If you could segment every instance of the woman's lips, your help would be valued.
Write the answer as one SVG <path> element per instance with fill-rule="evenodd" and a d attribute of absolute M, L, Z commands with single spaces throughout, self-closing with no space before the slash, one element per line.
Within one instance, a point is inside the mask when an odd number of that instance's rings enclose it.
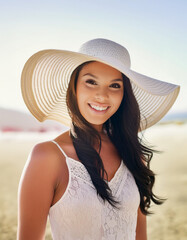
<path fill-rule="evenodd" d="M 100 106 L 93 104 L 88 104 L 91 109 L 92 110 L 97 113 L 105 113 L 109 108 L 109 106 L 105 106 L 105 107 L 104 106 Z M 105 110 L 100 109 L 96 109 L 91 106 L 95 106 L 99 108 L 104 108 L 107 107 Z"/>

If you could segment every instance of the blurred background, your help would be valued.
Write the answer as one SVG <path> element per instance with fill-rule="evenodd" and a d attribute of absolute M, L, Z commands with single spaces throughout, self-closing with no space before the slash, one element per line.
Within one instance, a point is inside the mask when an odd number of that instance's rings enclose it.
<path fill-rule="evenodd" d="M 93 0 L 67 0 L 24 1 L 18 0 L 0 1 L 0 130 L 0 239 L 6 240 L 16 239 L 17 223 L 17 189 L 22 170 L 32 148 L 37 142 L 50 140 L 67 129 L 62 125 L 52 121 L 47 121 L 43 123 L 38 123 L 26 108 L 21 95 L 20 82 L 21 71 L 28 58 L 37 51 L 45 49 L 60 49 L 77 51 L 82 43 L 94 38 L 108 38 L 121 44 L 127 48 L 131 57 L 131 65 L 133 70 L 160 80 L 168 81 L 181 86 L 179 97 L 170 111 L 159 123 L 144 132 L 144 136 L 148 144 L 161 151 L 161 154 L 156 154 L 153 158 L 151 166 L 157 175 L 154 192 L 168 200 L 161 206 L 152 206 L 153 215 L 148 217 L 148 239 L 155 240 L 182 240 L 187 238 L 187 195 L 186 191 L 187 177 L 187 69 L 187 0 L 150 1 L 146 0 Z M 46 233 L 46 239 L 51 239 L 49 224 Z"/>

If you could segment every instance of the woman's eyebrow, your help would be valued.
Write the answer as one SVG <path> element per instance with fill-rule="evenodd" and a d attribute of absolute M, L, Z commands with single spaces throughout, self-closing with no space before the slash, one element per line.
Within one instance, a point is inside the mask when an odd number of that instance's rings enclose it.
<path fill-rule="evenodd" d="M 98 79 L 98 77 L 90 73 L 87 73 L 82 76 L 90 76 L 96 79 Z M 122 82 L 123 82 L 123 79 L 119 78 L 120 79 L 114 79 L 110 81 L 113 82 L 117 82 L 115 81 Z"/>
<path fill-rule="evenodd" d="M 87 73 L 82 76 L 90 76 L 97 79 L 98 77 L 90 73 Z"/>
<path fill-rule="evenodd" d="M 110 81 L 112 82 L 116 82 L 114 81 L 123 82 L 123 80 L 119 78 L 120 79 L 114 79 Z"/>

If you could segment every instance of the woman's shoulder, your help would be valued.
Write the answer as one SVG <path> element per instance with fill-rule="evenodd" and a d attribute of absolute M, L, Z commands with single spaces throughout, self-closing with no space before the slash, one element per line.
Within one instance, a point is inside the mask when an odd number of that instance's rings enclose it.
<path fill-rule="evenodd" d="M 38 170 L 42 176 L 44 173 L 44 175 L 53 173 L 52 176 L 56 177 L 60 174 L 59 169 L 63 169 L 66 168 L 66 164 L 65 157 L 62 153 L 52 141 L 44 141 L 46 142 L 41 142 L 34 145 L 29 155 L 27 162 L 27 170 L 39 169 Z M 65 138 L 63 133 L 62 135 L 58 136 L 55 140 L 58 144 L 59 141 L 62 146 L 64 141 L 64 145 L 67 145 L 66 140 L 66 136 Z"/>
<path fill-rule="evenodd" d="M 31 152 L 32 156 L 37 159 L 52 159 L 52 161 L 57 158 L 59 157 L 59 155 L 60 152 L 56 145 L 52 140 L 51 141 L 47 141 L 38 143 L 35 145 L 34 146 Z M 70 141 L 67 136 L 68 134 L 68 132 L 66 132 L 56 137 L 54 140 L 56 143 L 61 145 L 65 147 L 69 145 L 70 145 Z M 62 154 L 60 154 L 61 157 Z"/>
<path fill-rule="evenodd" d="M 45 142 L 41 142 L 35 145 L 34 145 L 33 149 L 32 149 L 28 160 L 33 164 L 40 165 L 45 165 L 46 168 L 49 164 L 51 167 L 52 163 L 54 166 L 57 162 L 57 159 L 59 159 L 58 152 L 55 145 L 51 141 L 47 141 Z"/>

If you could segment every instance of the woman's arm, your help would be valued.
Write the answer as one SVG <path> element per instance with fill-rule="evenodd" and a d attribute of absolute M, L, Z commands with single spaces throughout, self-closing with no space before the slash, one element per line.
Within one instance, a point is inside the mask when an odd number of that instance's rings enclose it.
<path fill-rule="evenodd" d="M 140 209 L 140 206 L 138 209 L 137 223 L 136 232 L 136 240 L 147 240 L 147 231 L 146 216 L 143 214 L 142 213 Z"/>
<path fill-rule="evenodd" d="M 40 240 L 44 239 L 47 219 L 48 214 L 52 201 L 57 180 L 58 170 L 57 161 L 55 161 L 53 151 L 51 151 L 50 143 L 42 143 L 35 146 L 33 150 L 23 171 L 20 182 L 19 186 L 18 197 L 18 225 L 17 240 Z"/>

